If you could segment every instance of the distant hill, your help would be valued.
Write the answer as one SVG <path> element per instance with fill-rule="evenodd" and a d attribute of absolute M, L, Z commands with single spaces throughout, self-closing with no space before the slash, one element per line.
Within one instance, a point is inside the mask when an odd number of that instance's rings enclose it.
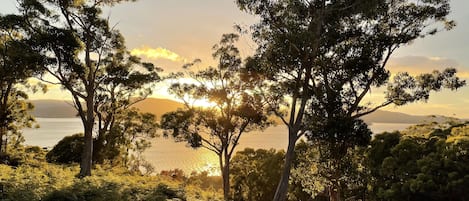
<path fill-rule="evenodd" d="M 77 112 L 73 106 L 70 101 L 58 100 L 31 100 L 35 107 L 32 113 L 35 117 L 44 118 L 70 118 L 77 117 Z M 182 108 L 182 104 L 178 102 L 166 99 L 149 98 L 145 100 L 137 103 L 133 106 L 144 112 L 149 112 L 155 114 L 158 118 L 165 113 L 168 112 L 177 110 L 177 108 Z"/>
<path fill-rule="evenodd" d="M 32 100 L 31 102 L 33 103 L 35 107 L 32 113 L 35 117 L 44 118 L 70 118 L 77 117 L 77 112 L 70 101 L 60 100 Z"/>
<path fill-rule="evenodd" d="M 69 101 L 57 100 L 33 100 L 32 103 L 36 106 L 33 112 L 33 116 L 45 118 L 75 118 L 77 113 Z M 428 116 L 423 116 L 411 115 L 403 113 L 386 111 L 379 110 L 361 118 L 368 123 L 412 123 L 410 124 L 421 123 L 425 121 L 435 121 L 440 122 L 444 120 L 444 116 L 436 116 L 432 117 Z M 134 105 L 134 106 L 144 112 L 149 112 L 155 114 L 158 118 L 165 113 L 176 110 L 183 107 L 183 104 L 172 100 L 166 99 L 149 98 Z"/>
<path fill-rule="evenodd" d="M 139 110 L 143 112 L 147 112 L 155 114 L 159 120 L 162 115 L 168 112 L 175 111 L 179 108 L 183 108 L 183 104 L 172 100 L 166 99 L 148 98 L 144 100 L 135 104 L 134 107 L 138 108 Z"/>
<path fill-rule="evenodd" d="M 363 116 L 362 118 L 365 122 L 370 123 L 406 123 L 413 124 L 422 123 L 426 121 L 430 121 L 443 122 L 447 117 L 439 115 L 422 116 L 418 115 L 411 115 L 403 113 L 398 112 L 394 112 L 379 110 L 376 111 L 368 115 Z"/>

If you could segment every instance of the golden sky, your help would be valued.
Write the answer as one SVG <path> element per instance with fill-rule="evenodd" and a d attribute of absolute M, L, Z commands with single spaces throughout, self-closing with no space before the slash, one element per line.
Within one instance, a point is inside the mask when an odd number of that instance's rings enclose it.
<path fill-rule="evenodd" d="M 166 73 L 178 71 L 185 62 L 198 58 L 203 61 L 202 66 L 213 65 L 211 54 L 212 46 L 217 43 L 222 34 L 233 32 L 233 26 L 237 24 L 248 26 L 256 22 L 256 18 L 240 11 L 236 6 L 233 0 L 139 0 L 134 3 L 124 3 L 116 6 L 105 12 L 109 14 L 112 23 L 120 30 L 125 37 L 127 46 L 133 53 L 165 69 Z M 459 76 L 465 79 L 469 79 L 469 11 L 469 1 L 465 0 L 451 0 L 452 11 L 451 16 L 458 24 L 453 30 L 439 33 L 433 36 L 418 40 L 407 46 L 400 48 L 392 58 L 389 65 L 392 72 L 407 71 L 413 73 L 430 72 L 435 69 L 443 69 L 447 67 L 455 67 L 460 71 Z M 465 118 L 469 118 L 469 86 L 454 92 L 444 90 L 444 91 L 432 94 L 428 103 L 416 103 L 397 108 L 392 105 L 385 110 L 424 115 L 439 114 Z M 48 93 L 31 95 L 32 99 L 67 99 L 68 95 L 60 90 L 57 86 L 51 86 Z M 249 40 L 249 36 L 243 36 L 239 43 L 242 56 L 248 55 L 254 51 L 255 45 Z M 0 0 L 0 13 L 12 13 L 15 9 L 15 0 Z M 165 84 L 159 84 L 153 97 L 169 98 L 165 88 Z M 372 101 L 379 101 L 383 91 L 378 89 L 373 91 L 368 98 Z"/>

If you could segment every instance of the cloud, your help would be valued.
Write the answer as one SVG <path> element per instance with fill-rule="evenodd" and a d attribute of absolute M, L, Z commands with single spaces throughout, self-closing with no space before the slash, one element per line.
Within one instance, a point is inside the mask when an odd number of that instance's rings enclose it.
<path fill-rule="evenodd" d="M 158 59 L 164 59 L 172 61 L 185 61 L 185 59 L 176 53 L 162 47 L 152 48 L 144 46 L 144 47 L 132 49 L 130 54 L 137 56 L 143 56 L 148 58 L 157 60 Z"/>

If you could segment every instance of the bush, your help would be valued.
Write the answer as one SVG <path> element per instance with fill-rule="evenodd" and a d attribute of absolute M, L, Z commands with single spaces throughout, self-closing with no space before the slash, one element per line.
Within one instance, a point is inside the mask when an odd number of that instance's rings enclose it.
<path fill-rule="evenodd" d="M 165 201 L 169 199 L 185 201 L 186 199 L 184 194 L 185 193 L 180 191 L 169 188 L 167 185 L 163 184 L 159 184 L 156 188 L 145 200 L 152 201 Z"/>
<path fill-rule="evenodd" d="M 231 175 L 233 194 L 233 200 L 271 200 L 274 194 L 281 175 L 282 166 L 284 158 L 284 152 L 282 151 L 278 152 L 272 149 L 268 150 L 260 149 L 256 150 L 247 148 L 246 149 L 237 153 L 233 158 L 231 164 Z"/>
<path fill-rule="evenodd" d="M 12 147 L 8 150 L 7 154 L 0 154 L 0 164 L 3 164 L 15 167 L 17 167 L 23 164 L 27 164 L 33 166 L 38 164 L 39 163 L 44 161 L 44 157 L 46 153 L 46 151 L 41 148 L 37 146 L 29 146 L 17 145 L 16 147 L 12 148 Z"/>
<path fill-rule="evenodd" d="M 57 145 L 55 145 L 53 149 L 46 155 L 46 160 L 49 162 L 57 163 L 68 164 L 76 162 L 76 163 L 80 162 L 81 158 L 82 151 L 84 146 L 83 134 L 79 133 L 81 134 L 75 134 L 71 136 L 67 136 L 60 140 Z"/>
<path fill-rule="evenodd" d="M 371 181 L 370 197 L 379 200 L 414 200 L 437 201 L 443 200 L 464 201 L 469 200 L 469 196 L 467 193 L 469 190 L 469 147 L 469 123 L 464 124 L 446 125 L 437 125 L 443 128 L 435 129 L 435 125 L 431 124 L 424 124 L 415 126 L 401 132 L 389 133 L 384 133 L 376 136 L 368 150 L 368 166 L 370 171 Z"/>
<path fill-rule="evenodd" d="M 78 165 L 58 165 L 39 161 L 33 166 L 25 164 L 15 167 L 4 165 L 0 165 L 0 200 L 17 201 L 119 201 L 153 201 L 178 200 L 182 201 L 189 200 L 198 200 L 202 201 L 209 200 L 221 200 L 222 195 L 220 191 L 202 189 L 198 186 L 163 176 L 143 176 L 131 172 L 125 168 L 114 167 L 110 168 L 97 165 L 93 172 L 93 176 L 86 177 L 78 180 L 75 176 L 79 169 Z"/>

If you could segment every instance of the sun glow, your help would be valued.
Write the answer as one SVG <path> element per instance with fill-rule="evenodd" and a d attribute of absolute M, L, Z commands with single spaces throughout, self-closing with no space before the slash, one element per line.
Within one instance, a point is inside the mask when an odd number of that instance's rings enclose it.
<path fill-rule="evenodd" d="M 200 168 L 199 172 L 206 172 L 208 176 L 221 176 L 221 172 L 218 166 L 212 163 L 207 163 L 202 167 Z"/>
<path fill-rule="evenodd" d="M 211 100 L 205 99 L 197 99 L 192 102 L 192 104 L 196 107 L 208 108 L 216 106 L 216 103 L 209 101 Z"/>

